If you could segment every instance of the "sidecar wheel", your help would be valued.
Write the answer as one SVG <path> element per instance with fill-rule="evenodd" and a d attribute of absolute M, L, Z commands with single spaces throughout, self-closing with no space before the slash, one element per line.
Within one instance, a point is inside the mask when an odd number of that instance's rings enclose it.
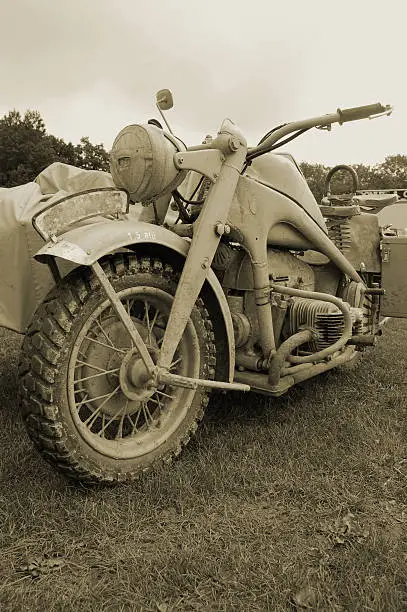
<path fill-rule="evenodd" d="M 129 337 L 96 279 L 88 268 L 73 272 L 54 290 L 37 312 L 23 345 L 23 356 L 20 369 L 22 413 L 30 436 L 45 459 L 69 477 L 90 483 L 109 483 L 132 480 L 158 463 L 169 461 L 178 454 L 194 432 L 208 402 L 208 393 L 201 388 L 194 390 L 167 385 L 156 388 L 132 386 L 129 368 L 134 367 L 138 357 Z M 180 275 L 167 262 L 148 257 L 139 258 L 128 254 L 111 256 L 102 265 L 117 293 L 147 345 L 153 360 L 157 358 Z M 212 325 L 203 301 L 198 299 L 173 360 L 171 371 L 188 377 L 213 378 L 216 356 Z"/>

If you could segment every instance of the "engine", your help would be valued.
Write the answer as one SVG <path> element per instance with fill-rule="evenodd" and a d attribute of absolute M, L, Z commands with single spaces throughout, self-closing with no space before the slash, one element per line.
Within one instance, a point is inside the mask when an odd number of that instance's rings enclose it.
<path fill-rule="evenodd" d="M 292 298 L 288 309 L 284 335 L 288 337 L 302 329 L 307 328 L 311 328 L 317 332 L 317 339 L 308 345 L 304 345 L 304 349 L 313 353 L 321 350 L 335 343 L 341 337 L 344 327 L 344 317 L 341 311 L 333 303 L 303 298 Z"/>
<path fill-rule="evenodd" d="M 287 309 L 280 330 L 275 326 L 276 340 L 284 340 L 304 328 L 312 329 L 317 332 L 317 339 L 308 345 L 304 345 L 303 349 L 312 352 L 317 352 L 336 342 L 341 337 L 344 326 L 344 318 L 342 312 L 333 303 L 312 299 L 294 297 L 284 300 L 283 295 L 274 300 L 273 316 L 276 322 L 282 317 L 275 311 L 282 307 Z M 324 265 L 310 265 L 300 257 L 287 252 L 270 250 L 269 255 L 270 276 L 274 283 L 281 283 L 289 287 L 309 291 L 323 290 L 329 292 L 336 287 L 337 279 L 333 278 L 334 282 L 331 286 L 320 287 L 327 282 L 323 277 L 327 275 Z"/>
<path fill-rule="evenodd" d="M 303 328 L 310 328 L 316 331 L 316 339 L 302 348 L 311 353 L 317 352 L 333 344 L 341 337 L 344 327 L 344 316 L 337 306 L 329 302 L 296 297 L 288 297 L 273 291 L 270 297 L 273 320 L 274 334 L 277 345 Z M 241 354 L 256 354 L 259 337 L 255 299 L 253 291 L 253 280 L 250 261 L 243 251 L 235 251 L 224 243 L 215 258 L 214 266 L 224 287 L 228 289 L 228 300 L 234 327 L 236 346 Z M 318 266 L 306 262 L 305 258 L 286 251 L 268 249 L 268 257 L 270 280 L 274 283 L 305 291 L 318 291 L 336 295 L 340 276 L 325 262 L 320 261 Z"/>

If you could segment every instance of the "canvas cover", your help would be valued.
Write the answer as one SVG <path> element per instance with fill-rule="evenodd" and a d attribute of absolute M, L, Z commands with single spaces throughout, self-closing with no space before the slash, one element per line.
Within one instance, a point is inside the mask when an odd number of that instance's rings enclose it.
<path fill-rule="evenodd" d="M 38 263 L 32 256 L 43 246 L 43 240 L 34 229 L 31 222 L 33 215 L 52 202 L 70 194 L 85 190 L 103 187 L 115 187 L 111 175 L 105 172 L 79 169 L 62 163 L 54 163 L 43 171 L 34 182 L 12 188 L 0 188 L 0 325 L 19 332 L 24 332 L 29 324 L 36 309 L 53 286 L 54 282 L 48 266 Z"/>

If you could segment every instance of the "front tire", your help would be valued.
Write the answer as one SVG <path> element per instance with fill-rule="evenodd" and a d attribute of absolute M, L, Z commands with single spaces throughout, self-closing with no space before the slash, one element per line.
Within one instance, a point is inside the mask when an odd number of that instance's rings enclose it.
<path fill-rule="evenodd" d="M 158 388 L 134 387 L 126 374 L 132 360 L 137 354 L 126 331 L 96 279 L 89 269 L 81 269 L 73 272 L 52 292 L 38 310 L 24 342 L 20 371 L 22 411 L 29 435 L 46 460 L 70 477 L 91 483 L 130 481 L 159 462 L 168 461 L 178 454 L 194 432 L 208 402 L 208 393 L 201 388 L 193 390 L 168 385 Z M 110 257 L 101 265 L 146 343 L 153 359 L 157 358 L 180 275 L 167 262 L 154 258 L 120 254 Z M 171 371 L 184 376 L 209 379 L 214 377 L 215 347 L 211 321 L 202 300 L 198 299 L 174 357 Z"/>

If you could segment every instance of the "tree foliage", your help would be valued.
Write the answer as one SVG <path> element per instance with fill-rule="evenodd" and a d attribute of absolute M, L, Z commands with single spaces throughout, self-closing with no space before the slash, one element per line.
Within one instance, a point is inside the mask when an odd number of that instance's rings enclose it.
<path fill-rule="evenodd" d="M 87 136 L 80 139 L 80 143 L 75 145 L 47 133 L 44 121 L 38 111 L 27 110 L 23 116 L 19 111 L 13 110 L 0 119 L 0 186 L 10 187 L 26 183 L 33 180 L 45 168 L 53 162 L 58 161 L 86 169 L 109 170 L 108 155 L 102 144 L 92 144 Z"/>
<path fill-rule="evenodd" d="M 303 173 L 314 196 L 319 203 L 324 195 L 325 178 L 330 168 L 321 164 L 315 164 L 304 162 L 300 165 Z"/>
<path fill-rule="evenodd" d="M 399 155 L 392 155 L 385 158 L 384 162 L 376 166 L 375 167 L 375 172 L 379 183 L 384 186 L 381 188 L 390 188 L 388 189 L 396 188 L 400 189 L 403 188 L 407 188 L 407 156 L 398 154 Z"/>

